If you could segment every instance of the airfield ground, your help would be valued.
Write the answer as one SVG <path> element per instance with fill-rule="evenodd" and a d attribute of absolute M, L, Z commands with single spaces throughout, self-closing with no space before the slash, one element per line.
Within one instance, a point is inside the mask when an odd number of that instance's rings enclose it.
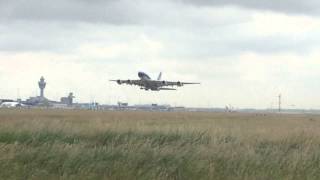
<path fill-rule="evenodd" d="M 147 179 L 240 179 L 298 179 L 320 179 L 320 115 L 252 114 L 234 113 L 142 112 L 100 112 L 69 110 L 22 110 L 0 109 L 0 179 Z"/>

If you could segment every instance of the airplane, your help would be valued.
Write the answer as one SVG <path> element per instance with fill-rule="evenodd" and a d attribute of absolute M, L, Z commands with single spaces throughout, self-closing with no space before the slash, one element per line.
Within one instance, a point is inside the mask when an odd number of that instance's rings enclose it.
<path fill-rule="evenodd" d="M 153 91 L 168 90 L 178 90 L 174 88 L 166 88 L 166 86 L 174 86 L 181 87 L 185 85 L 192 84 L 199 84 L 201 83 L 187 82 L 181 82 L 179 81 L 175 82 L 171 81 L 167 81 L 161 80 L 162 75 L 161 71 L 160 73 L 157 79 L 158 80 L 152 80 L 146 73 L 142 72 L 138 72 L 138 77 L 141 79 L 137 80 L 110 80 L 110 81 L 116 82 L 120 85 L 122 84 L 135 85 L 140 86 L 140 89 L 148 91 L 149 90 Z"/>
<path fill-rule="evenodd" d="M 18 102 L 3 102 L 2 104 L 1 102 L 0 108 L 8 108 L 21 107 L 24 105 Z"/>

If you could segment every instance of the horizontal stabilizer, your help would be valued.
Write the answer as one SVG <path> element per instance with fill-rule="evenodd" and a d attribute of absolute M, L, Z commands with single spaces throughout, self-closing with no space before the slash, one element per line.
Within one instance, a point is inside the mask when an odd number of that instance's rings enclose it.
<path fill-rule="evenodd" d="M 200 83 L 195 83 L 191 82 L 193 83 L 183 82 L 184 85 L 193 84 L 202 84 Z"/>
<path fill-rule="evenodd" d="M 159 90 L 175 90 L 177 89 L 171 88 L 159 88 Z"/>

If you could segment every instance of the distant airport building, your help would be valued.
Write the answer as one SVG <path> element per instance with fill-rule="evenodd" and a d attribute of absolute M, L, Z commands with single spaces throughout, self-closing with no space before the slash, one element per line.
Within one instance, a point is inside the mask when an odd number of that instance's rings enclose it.
<path fill-rule="evenodd" d="M 67 97 L 62 97 L 60 101 L 62 104 L 67 104 L 65 105 L 72 106 L 73 104 L 73 99 L 75 98 L 72 92 L 71 91 Z"/>
<path fill-rule="evenodd" d="M 26 100 L 25 104 L 36 106 L 35 105 L 39 106 L 37 105 L 49 105 L 49 101 L 46 97 L 45 99 L 44 92 L 44 90 L 46 86 L 46 83 L 44 78 L 43 75 L 38 83 L 38 84 L 40 91 L 40 96 L 32 97 L 30 97 L 30 98 Z"/>
<path fill-rule="evenodd" d="M 118 102 L 118 106 L 121 107 L 128 107 L 130 105 L 128 103 Z"/>
<path fill-rule="evenodd" d="M 44 90 L 45 90 L 47 84 L 44 77 L 42 76 L 38 82 L 38 86 L 40 91 L 40 96 L 32 97 L 31 97 L 24 102 L 23 103 L 27 105 L 34 106 L 43 106 L 57 108 L 69 108 L 74 105 L 73 100 L 75 98 L 72 92 L 71 91 L 67 97 L 62 97 L 60 98 L 60 102 L 47 99 L 45 96 Z"/>

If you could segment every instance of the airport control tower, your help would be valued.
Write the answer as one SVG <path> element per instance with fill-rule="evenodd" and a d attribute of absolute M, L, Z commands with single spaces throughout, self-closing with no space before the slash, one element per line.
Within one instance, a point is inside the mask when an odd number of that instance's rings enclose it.
<path fill-rule="evenodd" d="M 40 79 L 40 81 L 38 83 L 40 90 L 40 97 L 42 97 L 43 99 L 44 95 L 44 90 L 46 86 L 46 83 L 44 78 L 43 75 Z"/>

